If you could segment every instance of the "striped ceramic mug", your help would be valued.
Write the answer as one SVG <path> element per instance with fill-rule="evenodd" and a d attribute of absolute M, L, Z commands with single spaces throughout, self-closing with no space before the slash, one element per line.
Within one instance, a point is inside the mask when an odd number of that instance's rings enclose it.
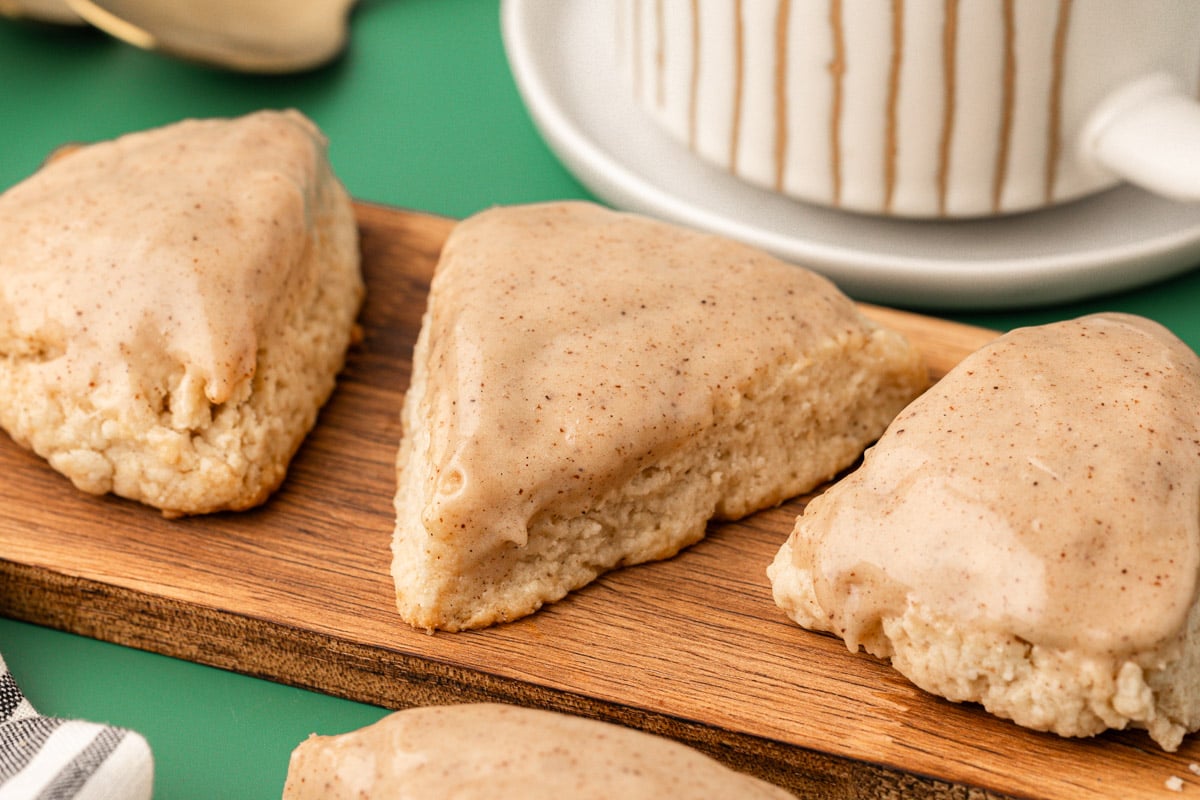
<path fill-rule="evenodd" d="M 1126 181 L 1180 200 L 1200 200 L 1200 106 L 1194 101 L 1200 81 L 1200 0 L 620 0 L 616 28 L 619 59 L 635 97 L 666 129 L 704 159 L 752 183 L 804 200 L 856 211 L 911 217 L 974 217 L 1026 211 L 1072 200 Z"/>

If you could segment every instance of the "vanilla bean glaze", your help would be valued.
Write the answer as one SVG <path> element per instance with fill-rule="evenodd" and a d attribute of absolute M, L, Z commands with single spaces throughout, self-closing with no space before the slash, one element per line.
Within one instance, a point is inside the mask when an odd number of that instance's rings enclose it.
<path fill-rule="evenodd" d="M 340 736 L 312 737 L 293 751 L 283 800 L 380 797 L 413 800 L 456 798 L 541 800 L 554 798 L 691 799 L 728 797 L 750 800 L 785 800 L 793 795 L 759 779 L 735 771 L 678 742 L 623 727 L 559 713 L 499 704 L 467 704 L 410 709 L 392 714 L 377 723 Z"/>
<path fill-rule="evenodd" d="M 1031 644 L 1116 657 L 1151 650 L 1179 635 L 1196 595 L 1200 548 L 1200 366 L 1193 351 L 1154 322 L 1126 315 L 1106 314 L 1011 333 L 972 355 L 897 418 L 857 472 L 809 506 L 789 541 L 791 566 L 810 573 L 816 598 L 826 618 L 815 623 L 879 655 L 891 655 L 880 620 L 899 616 L 910 601 L 968 626 L 1004 630 Z"/>

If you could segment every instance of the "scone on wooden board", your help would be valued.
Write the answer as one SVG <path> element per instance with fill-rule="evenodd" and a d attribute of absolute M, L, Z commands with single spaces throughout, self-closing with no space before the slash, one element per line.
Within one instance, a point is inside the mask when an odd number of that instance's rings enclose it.
<path fill-rule="evenodd" d="M 616 567 L 669 557 L 703 537 L 708 520 L 738 518 L 812 489 L 852 463 L 929 380 L 920 355 L 901 335 L 869 322 L 829 281 L 741 244 L 580 201 L 490 209 L 458 224 L 442 251 L 414 355 L 413 376 L 403 409 L 392 569 L 400 614 L 412 625 L 430 630 L 475 628 L 524 616 Z"/>
<path fill-rule="evenodd" d="M 736 798 L 750 800 L 785 800 L 794 796 L 781 788 L 732 769 L 679 742 L 612 724 L 555 712 L 498 704 L 466 704 L 414 708 L 396 712 L 369 726 L 342 735 L 310 737 L 292 752 L 282 800 L 348 800 L 369 797 L 415 800 L 493 800 L 610 799 L 636 800 Z"/>
<path fill-rule="evenodd" d="M 15 441 L 39 454 L 84 492 L 118 494 L 176 515 L 246 508 L 262 502 L 283 481 L 290 459 L 315 421 L 341 369 L 363 294 L 356 226 L 349 197 L 330 169 L 322 133 L 300 113 L 266 111 L 235 119 L 191 120 L 73 149 L 0 196 L 0 423 Z"/>
<path fill-rule="evenodd" d="M 1161 325 L 1129 314 L 1106 314 L 1013 331 L 975 352 L 899 415 L 857 469 L 808 505 L 769 570 L 777 604 L 801 626 L 842 636 L 850 648 L 890 659 L 894 667 L 923 689 L 955 701 L 973 701 L 1024 726 L 1068 736 L 1091 736 L 1109 728 L 1144 727 L 1165 750 L 1176 750 L 1184 734 L 1200 727 L 1200 612 L 1196 606 L 1200 552 L 1200 358 Z"/>

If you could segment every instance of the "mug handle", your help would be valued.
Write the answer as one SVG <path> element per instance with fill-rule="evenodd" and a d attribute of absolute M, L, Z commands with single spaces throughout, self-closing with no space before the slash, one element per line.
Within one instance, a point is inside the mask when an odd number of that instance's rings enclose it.
<path fill-rule="evenodd" d="M 1155 74 L 1126 85 L 1104 100 L 1092 115 L 1084 130 L 1083 149 L 1100 168 L 1142 188 L 1171 199 L 1187 202 L 1200 201 L 1200 103 L 1184 91 L 1177 80 L 1165 74 Z"/>

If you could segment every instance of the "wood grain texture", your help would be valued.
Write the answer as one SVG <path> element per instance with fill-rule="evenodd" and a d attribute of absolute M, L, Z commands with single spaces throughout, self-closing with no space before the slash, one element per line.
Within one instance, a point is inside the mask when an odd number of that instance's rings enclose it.
<path fill-rule="evenodd" d="M 1174 796 L 1163 784 L 1172 774 L 1196 784 L 1188 764 L 1200 760 L 1199 743 L 1189 739 L 1175 756 L 1161 753 L 1142 732 L 1115 733 L 1080 742 L 1026 731 L 967 705 L 955 705 L 926 695 L 874 657 L 849 653 L 839 640 L 801 630 L 774 608 L 764 571 L 803 505 L 803 498 L 733 524 L 714 526 L 705 540 L 669 561 L 620 570 L 525 620 L 483 631 L 430 635 L 407 628 L 394 613 L 388 569 L 399 411 L 433 265 L 453 221 L 375 206 L 358 206 L 369 295 L 362 317 L 365 338 L 351 353 L 342 381 L 276 497 L 256 511 L 170 521 L 132 502 L 81 495 L 37 458 L 0 437 L 0 614 L 386 707 L 492 699 L 573 712 L 674 737 L 806 796 L 828 798 L 887 797 L 975 798 L 979 797 L 1120 798 Z M 872 306 L 866 312 L 908 333 L 929 356 L 932 372 L 938 376 L 994 333 Z"/>

